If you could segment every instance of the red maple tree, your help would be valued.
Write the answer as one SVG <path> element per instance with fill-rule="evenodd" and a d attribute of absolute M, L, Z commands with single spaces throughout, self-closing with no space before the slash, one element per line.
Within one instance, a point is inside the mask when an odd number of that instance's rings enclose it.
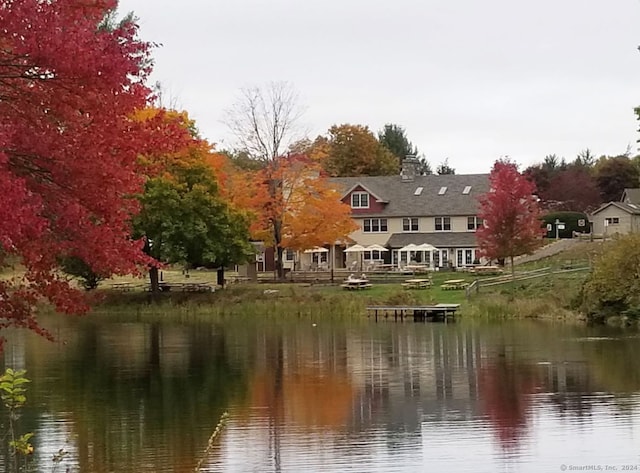
<path fill-rule="evenodd" d="M 144 260 L 140 243 L 130 239 L 129 218 L 137 209 L 136 200 L 129 197 L 141 190 L 141 177 L 137 172 L 137 155 L 154 142 L 143 129 L 154 126 L 131 119 L 134 111 L 144 107 L 150 94 L 144 83 L 149 71 L 149 45 L 136 37 L 136 25 L 129 21 L 107 29 L 102 23 L 108 12 L 117 6 L 117 0 L 16 0 L 3 3 L 0 18 L 0 112 L 0 221 L 0 269 L 17 260 L 25 268 L 24 276 L 10 280 L 0 280 L 0 325 L 25 327 L 47 334 L 39 325 L 33 307 L 42 299 L 48 300 L 58 311 L 72 313 L 87 309 L 83 296 L 57 270 L 60 257 L 73 256 L 83 259 L 98 274 L 130 273 Z"/>
<path fill-rule="evenodd" d="M 476 237 L 482 254 L 488 258 L 503 261 L 508 258 L 510 261 L 513 275 L 513 260 L 515 256 L 529 253 L 539 246 L 545 230 L 541 227 L 540 210 L 535 195 L 535 185 L 520 173 L 514 163 L 507 161 L 499 160 L 494 165 L 490 175 L 490 191 L 479 198 L 480 204 L 479 217 L 483 219 L 483 226 L 477 230 Z"/>

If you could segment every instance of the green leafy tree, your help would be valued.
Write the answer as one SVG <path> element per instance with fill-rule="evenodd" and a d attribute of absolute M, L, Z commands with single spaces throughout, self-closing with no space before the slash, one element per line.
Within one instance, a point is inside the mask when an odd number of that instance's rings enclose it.
<path fill-rule="evenodd" d="M 141 211 L 134 221 L 135 233 L 146 238 L 145 252 L 157 260 L 166 263 L 183 263 L 189 266 L 200 265 L 222 266 L 234 263 L 243 263 L 254 250 L 249 242 L 248 223 L 246 216 L 232 207 L 219 195 L 216 179 L 211 168 L 203 163 L 176 164 L 171 170 L 171 174 L 152 178 L 147 181 L 144 194 L 140 195 Z M 150 272 L 152 291 L 159 291 L 157 268 L 152 268 Z"/>
<path fill-rule="evenodd" d="M 8 411 L 8 426 L 9 446 L 12 452 L 12 471 L 17 472 L 27 468 L 27 458 L 33 453 L 34 449 L 30 441 L 34 434 L 30 432 L 20 435 L 17 432 L 17 423 L 21 416 L 20 412 L 26 403 L 26 386 L 30 381 L 26 376 L 26 370 L 14 370 L 8 367 L 2 376 L 0 376 L 0 398 L 4 406 Z"/>
<path fill-rule="evenodd" d="M 378 141 L 367 126 L 344 124 L 342 125 L 335 125 L 329 129 L 327 157 L 323 161 L 323 167 L 333 177 L 392 175 L 399 174 L 400 162 L 396 156 Z"/>
<path fill-rule="evenodd" d="M 450 166 L 447 157 L 442 163 L 440 163 L 436 169 L 436 173 L 439 175 L 454 175 L 455 173 L 455 169 Z"/>
<path fill-rule="evenodd" d="M 395 155 L 401 162 L 405 157 L 410 156 L 416 157 L 418 154 L 418 149 L 408 140 L 404 128 L 395 124 L 386 124 L 383 129 L 378 132 L 378 138 L 379 142 Z"/>
<path fill-rule="evenodd" d="M 545 157 L 543 161 L 543 166 L 550 171 L 553 171 L 560 167 L 560 160 L 556 154 L 552 154 L 545 156 Z"/>
<path fill-rule="evenodd" d="M 585 283 L 582 290 L 582 308 L 592 320 L 601 320 L 611 315 L 619 315 L 625 311 L 633 311 L 636 315 L 640 306 L 640 255 L 640 234 L 635 233 L 619 237 L 611 242 L 599 256 L 593 261 L 593 270 L 589 278 Z"/>
<path fill-rule="evenodd" d="M 256 171 L 264 169 L 266 164 L 264 160 L 255 159 L 249 154 L 245 151 L 230 151 L 227 150 L 220 152 L 224 155 L 228 157 L 231 162 L 236 168 L 248 171 Z"/>
<path fill-rule="evenodd" d="M 418 149 L 413 143 L 408 140 L 405 129 L 399 125 L 393 124 L 386 124 L 383 129 L 378 132 L 378 139 L 381 144 L 395 155 L 401 164 L 406 157 L 415 157 L 420 162 L 417 170 L 419 174 L 424 175 L 432 174 L 431 166 L 424 156 L 420 156 Z"/>
<path fill-rule="evenodd" d="M 604 202 L 619 201 L 625 188 L 636 188 L 639 186 L 640 172 L 629 157 L 624 155 L 613 157 L 603 157 L 599 159 L 595 166 L 595 176 L 597 184 Z"/>
<path fill-rule="evenodd" d="M 99 283 L 106 277 L 97 273 L 86 262 L 80 258 L 75 256 L 70 256 L 61 259 L 60 266 L 63 272 L 70 275 L 78 278 L 83 288 L 88 291 L 97 288 Z"/>
<path fill-rule="evenodd" d="M 585 149 L 581 151 L 577 156 L 572 165 L 582 167 L 589 168 L 593 167 L 596 161 L 596 158 L 589 148 L 585 148 Z"/>

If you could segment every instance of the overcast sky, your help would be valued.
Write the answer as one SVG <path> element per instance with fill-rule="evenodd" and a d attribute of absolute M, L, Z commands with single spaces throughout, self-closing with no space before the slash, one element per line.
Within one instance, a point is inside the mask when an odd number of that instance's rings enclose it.
<path fill-rule="evenodd" d="M 161 82 L 172 99 L 195 119 L 202 134 L 221 148 L 230 146 L 232 138 L 222 121 L 224 109 L 233 104 L 240 88 L 275 81 L 289 81 L 294 85 L 307 109 L 303 121 L 312 139 L 334 124 L 353 123 L 368 125 L 375 132 L 388 122 L 404 125 L 408 136 L 434 166 L 446 158 L 458 173 L 488 172 L 495 159 L 507 155 L 524 166 L 540 161 L 549 153 L 570 159 L 587 147 L 597 155 L 623 153 L 629 145 L 635 154 L 639 136 L 633 108 L 640 103 L 640 29 L 640 0 L 321 0 L 120 0 L 121 12 L 133 11 L 140 19 L 142 39 L 162 44 L 154 52 L 156 64 L 153 79 Z"/>

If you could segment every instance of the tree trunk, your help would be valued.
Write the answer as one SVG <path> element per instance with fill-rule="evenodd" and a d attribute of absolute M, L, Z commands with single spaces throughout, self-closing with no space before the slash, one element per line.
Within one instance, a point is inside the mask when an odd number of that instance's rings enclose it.
<path fill-rule="evenodd" d="M 150 287 L 151 293 L 152 293 L 156 294 L 160 292 L 159 279 L 159 272 L 157 267 L 150 267 L 149 271 L 150 281 Z"/>
<path fill-rule="evenodd" d="M 511 289 L 511 293 L 510 300 L 513 300 L 515 297 L 515 273 L 514 260 L 514 256 L 510 255 L 511 274 L 512 278 Z"/>
<path fill-rule="evenodd" d="M 224 271 L 224 267 L 219 267 L 217 271 L 217 285 L 221 286 L 223 289 L 225 284 Z"/>
<path fill-rule="evenodd" d="M 284 280 L 284 275 L 283 258 L 284 250 L 281 245 L 282 239 L 282 221 L 278 219 L 274 219 L 272 222 L 273 226 L 273 232 L 275 247 L 275 260 L 276 276 L 278 280 Z"/>
<path fill-rule="evenodd" d="M 335 256 L 335 244 L 332 244 L 330 250 L 329 254 L 330 260 L 329 258 L 330 266 L 330 280 L 333 285 L 334 281 L 334 276 Z"/>
<path fill-rule="evenodd" d="M 284 273 L 283 258 L 284 250 L 279 244 L 276 248 L 276 268 L 277 276 L 278 280 L 282 280 L 281 281 L 285 279 Z"/>
<path fill-rule="evenodd" d="M 275 260 L 276 277 L 279 281 L 284 279 L 283 255 L 283 248 L 281 247 L 282 237 L 282 218 L 279 213 L 279 208 L 276 213 L 271 216 L 270 221 L 272 227 L 276 262 Z M 269 195 L 272 201 L 272 205 L 275 205 L 278 197 L 278 190 L 281 189 L 282 184 L 281 180 L 273 178 L 273 174 L 277 173 L 278 165 L 278 161 L 274 158 L 272 161 L 271 179 L 268 180 Z"/>

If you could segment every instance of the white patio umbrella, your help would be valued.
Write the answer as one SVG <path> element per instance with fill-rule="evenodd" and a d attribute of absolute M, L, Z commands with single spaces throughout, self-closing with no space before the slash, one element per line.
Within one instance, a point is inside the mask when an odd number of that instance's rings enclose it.
<path fill-rule="evenodd" d="M 304 250 L 305 255 L 306 254 L 320 254 L 327 253 L 330 251 L 326 248 L 320 247 L 315 247 L 310 249 Z M 316 262 L 318 264 L 317 268 L 325 269 L 324 264 L 325 262 L 321 260 L 321 256 L 317 256 L 317 260 L 313 260 L 312 267 L 317 267 L 315 266 Z"/>
<path fill-rule="evenodd" d="M 424 244 L 419 245 L 414 249 L 417 251 L 434 251 L 439 249 L 436 247 L 427 243 L 422 243 Z"/>
<path fill-rule="evenodd" d="M 360 255 L 356 261 L 357 262 L 359 262 L 360 266 L 361 269 L 362 267 L 362 260 L 361 262 L 362 254 L 367 249 L 361 245 L 357 244 L 354 245 L 344 250 L 345 253 L 359 253 Z"/>
<path fill-rule="evenodd" d="M 365 250 L 370 251 L 376 251 L 385 252 L 389 251 L 388 249 L 378 244 L 373 244 L 371 245 L 366 247 Z"/>
<path fill-rule="evenodd" d="M 427 243 L 422 243 L 424 244 L 418 245 L 415 249 L 415 251 L 427 252 L 430 253 L 430 258 L 429 260 L 430 266 L 433 270 L 434 264 L 433 251 L 437 251 L 439 249 L 434 246 Z M 424 260 L 424 256 L 422 259 Z"/>
<path fill-rule="evenodd" d="M 402 259 L 400 255 L 404 252 L 408 254 L 406 259 L 408 263 L 409 259 L 409 255 L 411 251 L 417 251 L 418 246 L 412 243 L 403 247 L 398 250 L 398 267 L 400 267 Z"/>
<path fill-rule="evenodd" d="M 416 245 L 412 243 L 407 245 L 406 246 L 399 249 L 398 251 L 406 252 L 407 251 L 416 251 L 417 245 Z"/>
<path fill-rule="evenodd" d="M 366 251 L 366 248 L 361 245 L 357 244 L 354 245 L 344 250 L 344 252 L 349 253 L 353 253 Z"/>
<path fill-rule="evenodd" d="M 366 251 L 370 251 L 371 252 L 375 251 L 382 252 L 386 252 L 390 251 L 386 248 L 378 244 L 373 244 L 366 247 L 365 248 Z M 370 267 L 375 267 L 375 263 L 372 263 L 373 266 Z"/>
<path fill-rule="evenodd" d="M 325 248 L 321 247 L 315 247 L 311 249 L 304 250 L 304 253 L 308 254 L 311 253 L 322 253 L 329 252 L 329 250 Z"/>

